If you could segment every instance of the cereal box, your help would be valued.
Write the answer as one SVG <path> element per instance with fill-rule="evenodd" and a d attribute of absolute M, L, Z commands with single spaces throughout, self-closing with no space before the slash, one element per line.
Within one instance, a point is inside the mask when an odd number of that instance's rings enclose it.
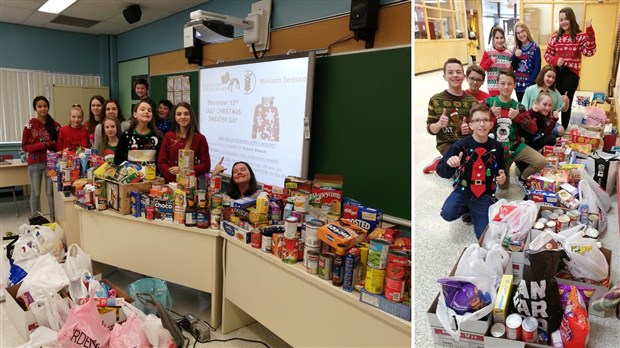
<path fill-rule="evenodd" d="M 321 205 L 327 205 L 331 206 L 331 210 L 329 212 L 340 216 L 342 208 L 342 193 L 343 179 L 342 175 L 316 174 L 314 178 L 311 194 L 319 201 Z"/>
<path fill-rule="evenodd" d="M 160 199 L 155 199 L 154 205 L 155 209 L 155 219 L 167 222 L 173 222 L 173 210 L 174 202 L 170 200 Z"/>
<path fill-rule="evenodd" d="M 190 149 L 181 149 L 179 150 L 178 159 L 178 166 L 181 172 L 182 172 L 186 170 L 193 170 L 194 168 L 194 151 Z"/>
<path fill-rule="evenodd" d="M 291 196 L 295 195 L 296 191 L 301 190 L 310 193 L 312 189 L 312 181 L 305 179 L 293 176 L 286 176 L 284 187 L 286 191 L 287 196 Z"/>
<path fill-rule="evenodd" d="M 174 195 L 174 205 L 173 222 L 176 224 L 184 224 L 185 222 L 186 192 L 180 189 L 176 189 Z"/>
<path fill-rule="evenodd" d="M 558 206 L 558 192 L 552 192 L 540 190 L 532 190 L 530 193 L 530 198 L 533 202 L 538 203 L 542 205 L 554 206 Z"/>

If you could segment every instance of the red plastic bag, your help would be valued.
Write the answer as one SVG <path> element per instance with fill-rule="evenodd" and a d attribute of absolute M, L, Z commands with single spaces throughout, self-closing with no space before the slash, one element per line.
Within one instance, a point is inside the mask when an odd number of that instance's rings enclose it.
<path fill-rule="evenodd" d="M 84 305 L 75 305 L 71 308 L 67 320 L 58 333 L 58 340 L 63 347 L 83 347 L 90 346 L 107 347 L 110 340 L 110 331 L 103 325 L 102 320 L 96 306 L 95 301 L 89 299 Z"/>

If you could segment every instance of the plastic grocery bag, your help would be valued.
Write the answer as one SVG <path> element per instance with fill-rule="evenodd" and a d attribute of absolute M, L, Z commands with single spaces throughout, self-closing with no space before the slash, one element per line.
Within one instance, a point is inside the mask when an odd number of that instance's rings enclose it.
<path fill-rule="evenodd" d="M 17 347 L 20 348 L 37 348 L 41 347 L 52 348 L 61 348 L 62 346 L 58 340 L 58 333 L 55 331 L 47 327 L 40 326 L 35 329 L 30 335 L 30 340 L 23 345 Z"/>
<path fill-rule="evenodd" d="M 578 188 L 581 205 L 585 204 L 588 208 L 589 214 L 598 214 L 598 228 L 599 232 L 606 232 L 607 228 L 607 218 L 606 214 L 611 207 L 611 200 L 609 194 L 590 177 L 586 173 L 584 177 L 585 170 L 579 169 L 581 177 Z"/>
<path fill-rule="evenodd" d="M 492 278 L 494 287 L 498 286 L 510 258 L 509 254 L 498 244 L 493 245 L 489 251 L 474 243 L 467 247 L 460 258 L 454 276 L 471 277 L 487 277 Z"/>
<path fill-rule="evenodd" d="M 491 313 L 496 296 L 496 292 L 491 278 L 473 277 L 446 277 L 439 280 L 449 281 L 466 282 L 473 284 L 478 292 L 482 293 L 489 297 L 489 303 L 474 312 L 466 312 L 463 314 L 459 314 L 452 308 L 448 306 L 447 301 L 446 295 L 444 291 L 440 291 L 436 312 L 436 314 L 444 329 L 450 334 L 452 338 L 458 342 L 460 338 L 461 327 L 464 322 L 478 320 Z M 456 323 L 455 327 L 452 326 Z"/>
<path fill-rule="evenodd" d="M 584 278 L 596 281 L 602 281 L 608 278 L 609 270 L 609 266 L 605 257 L 598 247 L 596 240 L 589 238 L 583 238 L 579 237 L 567 240 L 565 247 L 565 251 L 570 260 L 565 260 L 565 264 L 572 275 L 577 278 Z"/>
<path fill-rule="evenodd" d="M 170 332 L 164 328 L 161 319 L 156 316 L 157 315 L 151 314 L 147 315 L 136 307 L 124 301 L 122 309 L 128 318 L 131 314 L 135 314 L 141 325 L 141 327 L 151 346 L 156 347 L 174 347 L 175 345 Z"/>
<path fill-rule="evenodd" d="M 127 289 L 128 294 L 136 301 L 137 308 L 147 314 L 155 314 L 156 310 L 155 307 L 142 304 L 137 295 L 139 293 L 149 293 L 166 309 L 172 308 L 173 303 L 171 295 L 168 289 L 166 281 L 155 278 L 142 278 L 130 284 Z"/>
<path fill-rule="evenodd" d="M 64 271 L 61 266 L 51 254 L 46 254 L 40 256 L 33 265 L 24 279 L 16 295 L 20 296 L 29 290 L 34 299 L 38 299 L 41 291 L 47 290 L 53 292 L 57 292 L 68 285 L 69 285 L 69 281 Z"/>
<path fill-rule="evenodd" d="M 39 326 L 47 327 L 57 332 L 63 325 L 67 319 L 70 310 L 69 306 L 58 293 L 52 293 L 45 291 L 43 293 L 43 297 L 38 299 L 31 303 L 29 307 L 36 319 Z"/>
<path fill-rule="evenodd" d="M 538 210 L 538 206 L 533 201 L 516 201 L 510 202 L 504 199 L 500 199 L 489 207 L 488 215 L 489 217 L 489 222 L 500 222 L 506 224 L 506 231 L 505 238 L 510 238 L 511 241 L 524 241 L 537 218 Z M 486 248 L 490 243 L 487 243 L 486 238 L 483 244 Z M 498 236 L 489 236 L 489 238 L 494 237 Z"/>
<path fill-rule="evenodd" d="M 68 249 L 66 260 L 64 264 L 64 270 L 70 282 L 69 287 L 69 292 L 72 299 L 76 301 L 80 298 L 88 297 L 88 291 L 84 283 L 84 276 L 87 275 L 92 274 L 92 264 L 90 256 L 83 251 L 77 244 L 71 244 Z"/>
<path fill-rule="evenodd" d="M 122 325 L 117 323 L 116 322 L 111 332 L 110 341 L 110 348 L 149 348 L 150 346 L 149 341 L 144 332 L 139 318 L 136 313 L 132 312 L 127 316 L 127 320 Z"/>
<path fill-rule="evenodd" d="M 99 313 L 96 306 L 95 301 L 90 299 L 82 305 L 75 305 L 71 308 L 67 320 L 58 333 L 58 339 L 63 347 L 72 347 L 77 348 L 89 346 L 107 347 L 110 339 L 110 332 L 103 324 Z"/>

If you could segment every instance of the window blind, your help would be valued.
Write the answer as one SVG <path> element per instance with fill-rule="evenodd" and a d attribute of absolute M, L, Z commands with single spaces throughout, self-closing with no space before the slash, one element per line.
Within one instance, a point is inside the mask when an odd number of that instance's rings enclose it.
<path fill-rule="evenodd" d="M 46 97 L 51 103 L 53 99 L 53 85 L 100 87 L 100 76 L 96 75 L 88 75 L 68 74 L 29 70 L 0 68 L 0 143 L 21 143 L 21 139 L 23 128 L 30 118 L 35 117 L 35 112 L 32 107 L 32 102 L 35 97 L 41 95 Z"/>

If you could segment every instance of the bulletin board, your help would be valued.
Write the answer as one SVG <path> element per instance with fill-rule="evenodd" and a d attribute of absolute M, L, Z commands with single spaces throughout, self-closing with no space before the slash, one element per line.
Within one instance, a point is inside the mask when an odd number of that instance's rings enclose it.
<path fill-rule="evenodd" d="M 197 113 L 199 109 L 198 101 L 199 97 L 198 71 L 193 71 L 191 72 L 184 72 L 168 74 L 165 75 L 151 76 L 151 85 L 150 87 L 152 99 L 157 103 L 163 99 L 168 99 L 168 77 L 185 76 L 189 76 L 190 98 L 190 104 L 193 108 L 195 113 Z"/>

